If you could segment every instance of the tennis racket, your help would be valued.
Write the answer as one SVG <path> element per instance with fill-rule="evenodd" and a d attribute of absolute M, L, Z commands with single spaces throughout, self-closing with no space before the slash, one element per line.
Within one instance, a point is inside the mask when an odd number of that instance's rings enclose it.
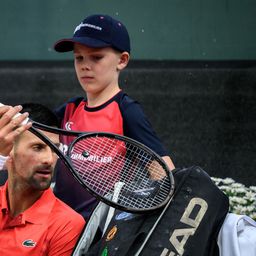
<path fill-rule="evenodd" d="M 174 179 L 172 174 L 165 163 L 160 156 L 144 145 L 130 138 L 112 133 L 98 132 L 87 133 L 76 131 L 69 131 L 49 126 L 27 119 L 26 122 L 31 121 L 33 126 L 29 130 L 43 141 L 56 153 L 80 184 L 90 193 L 98 199 L 115 208 L 129 212 L 136 213 L 144 213 L 153 211 L 162 207 L 169 201 L 174 191 Z M 66 155 L 43 134 L 40 130 L 55 133 L 61 135 L 75 136 L 68 148 Z"/>

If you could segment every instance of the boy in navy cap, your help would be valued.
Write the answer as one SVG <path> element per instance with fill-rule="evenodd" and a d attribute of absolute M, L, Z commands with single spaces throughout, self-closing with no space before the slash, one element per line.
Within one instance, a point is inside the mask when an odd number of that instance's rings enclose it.
<path fill-rule="evenodd" d="M 130 56 L 130 39 L 126 27 L 119 21 L 107 15 L 96 14 L 85 18 L 75 29 L 73 37 L 60 40 L 55 43 L 54 49 L 59 52 L 73 51 L 74 55 L 74 64 L 77 77 L 87 97 L 81 97 L 73 98 L 56 110 L 56 112 L 62 122 L 62 128 L 87 132 L 94 131 L 109 132 L 127 136 L 136 140 L 144 144 L 163 157 L 163 158 L 171 170 L 175 168 L 166 150 L 157 136 L 139 104 L 128 96 L 120 89 L 118 81 L 120 72 L 127 66 Z M 56 177 L 55 194 L 61 199 L 84 216 L 87 219 L 97 203 L 96 199 L 81 187 L 67 170 L 60 168 L 57 172 Z M 64 150 L 73 138 L 63 138 Z"/>

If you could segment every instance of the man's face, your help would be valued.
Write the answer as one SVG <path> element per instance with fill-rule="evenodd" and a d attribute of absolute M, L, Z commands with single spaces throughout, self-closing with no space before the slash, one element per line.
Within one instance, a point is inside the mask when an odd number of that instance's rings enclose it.
<path fill-rule="evenodd" d="M 11 153 L 11 161 L 7 166 L 10 173 L 10 177 L 12 177 L 14 182 L 19 186 L 21 185 L 31 188 L 35 190 L 45 190 L 50 186 L 53 175 L 55 165 L 57 160 L 57 156 L 46 144 L 33 134 L 27 130 L 15 143 L 13 149 Z M 43 132 L 54 144 L 59 145 L 59 135 L 47 132 Z"/>

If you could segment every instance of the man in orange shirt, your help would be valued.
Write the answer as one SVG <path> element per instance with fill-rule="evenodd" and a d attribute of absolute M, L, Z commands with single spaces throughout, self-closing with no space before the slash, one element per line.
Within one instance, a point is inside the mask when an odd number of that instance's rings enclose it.
<path fill-rule="evenodd" d="M 50 186 L 53 175 L 53 171 L 57 160 L 57 156 L 43 141 L 27 130 L 32 124 L 21 125 L 22 121 L 29 115 L 27 113 L 14 118 L 15 114 L 21 110 L 21 106 L 11 107 L 0 107 L 0 155 L 7 157 L 5 164 L 8 171 L 8 179 L 4 186 L 0 187 L 0 255 L 30 255 L 34 255 L 38 256 L 45 255 L 51 256 L 70 255 L 83 228 L 85 223 L 83 217 L 77 213 L 68 206 L 54 196 Z M 57 120 L 54 114 L 46 108 L 38 104 L 27 104 L 26 109 L 33 120 L 52 126 L 58 126 Z M 57 145 L 59 144 L 59 136 L 48 132 L 42 132 L 47 136 Z"/>

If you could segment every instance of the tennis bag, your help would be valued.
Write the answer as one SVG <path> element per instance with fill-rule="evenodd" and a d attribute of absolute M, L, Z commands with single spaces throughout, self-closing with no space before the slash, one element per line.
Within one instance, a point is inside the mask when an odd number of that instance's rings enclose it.
<path fill-rule="evenodd" d="M 229 202 L 227 197 L 212 181 L 208 174 L 198 166 L 187 168 L 174 170 L 175 186 L 174 196 L 165 211 L 161 209 L 149 214 L 133 214 L 116 210 L 114 215 L 106 231 L 100 241 L 90 248 L 88 252 L 81 255 L 122 256 L 131 256 L 135 255 L 146 256 L 212 256 L 219 255 L 217 243 L 217 236 L 229 208 Z M 161 213 L 163 216 L 158 220 Z M 157 224 L 154 228 L 155 222 Z"/>

